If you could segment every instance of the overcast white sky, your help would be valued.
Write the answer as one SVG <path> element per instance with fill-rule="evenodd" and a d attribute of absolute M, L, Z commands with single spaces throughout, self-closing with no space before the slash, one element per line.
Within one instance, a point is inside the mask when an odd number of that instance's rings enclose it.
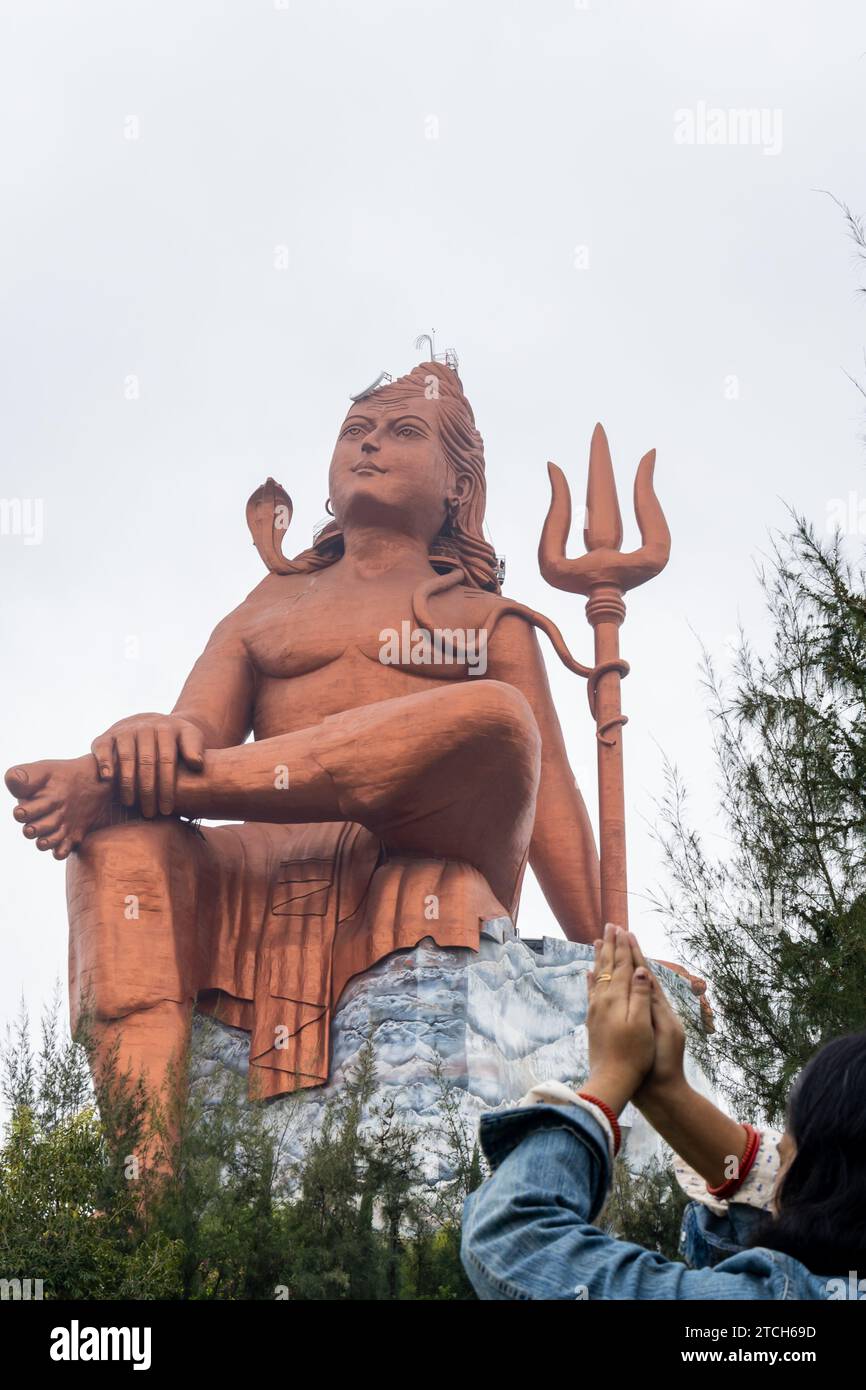
<path fill-rule="evenodd" d="M 4 206 L 0 226 L 2 498 L 43 500 L 43 542 L 1 535 L 3 680 L 0 763 L 83 753 L 96 733 L 131 711 L 168 709 L 213 626 L 264 573 L 244 527 L 245 499 L 269 473 L 285 483 L 296 504 L 288 550 L 301 550 L 324 515 L 327 465 L 347 399 L 385 368 L 398 375 L 415 364 L 414 337 L 436 326 L 439 347 L 454 346 L 487 448 L 490 537 L 508 560 L 508 593 L 552 615 L 585 661 L 592 652 L 581 599 L 548 589 L 537 573 L 536 545 L 548 501 L 545 459 L 559 461 L 582 497 L 591 427 L 601 418 L 611 438 L 631 547 L 631 479 L 642 452 L 658 447 L 657 485 L 674 537 L 666 573 L 633 596 L 621 645 L 634 670 L 624 686 L 632 921 L 653 954 L 669 949 L 642 896 L 660 879 L 651 829 L 664 749 L 687 774 L 696 821 L 712 833 L 714 761 L 697 670 L 699 637 L 721 658 L 739 619 L 760 634 L 762 612 L 752 563 L 791 501 L 823 528 L 832 500 L 863 489 L 862 401 L 844 373 L 862 368 L 863 308 L 841 216 L 822 188 L 866 214 L 866 24 L 861 3 L 635 0 L 277 0 L 4 2 L 0 88 Z M 0 824 L 0 869 L 6 902 L 0 940 L 0 1020 L 10 1018 L 23 991 L 35 1011 L 66 970 L 65 868 L 24 841 L 11 816 Z M 583 685 L 551 659 L 548 666 L 575 769 L 595 810 L 594 740 Z M 705 143 L 713 108 L 764 110 L 764 136 L 752 143 Z M 534 882 L 526 887 L 520 926 L 526 936 L 559 932 Z"/>

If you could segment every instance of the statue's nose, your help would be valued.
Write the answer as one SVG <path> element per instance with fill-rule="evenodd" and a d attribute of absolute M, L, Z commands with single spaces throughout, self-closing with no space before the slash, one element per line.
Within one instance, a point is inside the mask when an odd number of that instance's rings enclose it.
<path fill-rule="evenodd" d="M 367 453 L 373 453 L 379 451 L 380 446 L 377 440 L 369 434 L 364 440 L 362 444 L 362 452 Z"/>

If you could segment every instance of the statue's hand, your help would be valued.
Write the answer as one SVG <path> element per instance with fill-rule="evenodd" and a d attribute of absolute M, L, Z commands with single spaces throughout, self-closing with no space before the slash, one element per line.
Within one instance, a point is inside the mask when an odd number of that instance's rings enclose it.
<path fill-rule="evenodd" d="M 196 725 L 179 716 L 154 713 L 141 713 L 119 721 L 93 741 L 91 750 L 96 760 L 99 778 L 105 781 L 117 777 L 122 803 L 131 807 L 137 802 L 144 817 L 173 813 L 178 754 L 192 770 L 200 771 L 204 764 L 204 735 Z"/>

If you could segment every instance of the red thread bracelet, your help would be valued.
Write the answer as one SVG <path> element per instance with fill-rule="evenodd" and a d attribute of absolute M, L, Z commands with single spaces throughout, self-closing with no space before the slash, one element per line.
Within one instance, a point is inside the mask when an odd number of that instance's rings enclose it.
<path fill-rule="evenodd" d="M 735 1194 L 745 1180 L 754 1163 L 760 1146 L 761 1134 L 750 1124 L 743 1122 L 742 1126 L 747 1133 L 747 1142 L 744 1152 L 740 1161 L 737 1175 L 714 1188 L 707 1185 L 707 1192 L 717 1200 L 726 1200 Z"/>
<path fill-rule="evenodd" d="M 576 1093 L 582 1098 L 596 1105 L 607 1118 L 612 1128 L 614 1137 L 614 1158 L 618 1154 L 621 1144 L 621 1131 L 616 1114 L 611 1107 L 598 1098 L 584 1091 Z"/>

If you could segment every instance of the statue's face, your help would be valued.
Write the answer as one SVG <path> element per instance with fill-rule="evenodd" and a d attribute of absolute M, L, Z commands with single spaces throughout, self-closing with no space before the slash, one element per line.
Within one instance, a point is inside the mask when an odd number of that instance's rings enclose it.
<path fill-rule="evenodd" d="M 343 422 L 330 466 L 329 485 L 333 512 L 340 525 L 390 525 L 430 541 L 438 533 L 448 514 L 447 498 L 456 492 L 440 444 L 437 418 L 438 404 L 421 394 L 398 403 L 377 403 L 375 395 L 355 403 Z"/>

